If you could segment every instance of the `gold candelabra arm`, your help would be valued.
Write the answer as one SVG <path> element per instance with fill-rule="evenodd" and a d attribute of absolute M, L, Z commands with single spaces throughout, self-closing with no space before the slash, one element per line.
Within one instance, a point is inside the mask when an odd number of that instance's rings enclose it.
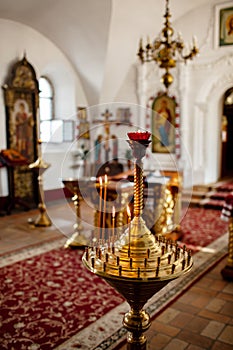
<path fill-rule="evenodd" d="M 184 60 L 186 64 L 187 60 L 193 59 L 193 57 L 194 57 L 199 53 L 199 49 L 194 45 L 191 49 L 190 53 L 186 55 L 182 55 L 181 53 L 181 56 Z"/>

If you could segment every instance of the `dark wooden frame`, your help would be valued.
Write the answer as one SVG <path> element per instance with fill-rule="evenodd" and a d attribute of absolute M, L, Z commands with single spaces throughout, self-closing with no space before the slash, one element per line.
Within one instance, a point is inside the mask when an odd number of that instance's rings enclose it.
<path fill-rule="evenodd" d="M 27 60 L 24 55 L 23 59 L 18 61 L 11 67 L 7 81 L 3 86 L 6 116 L 6 125 L 7 149 L 18 151 L 21 155 L 27 159 L 27 165 L 22 165 L 16 164 L 12 165 L 8 165 L 8 176 L 9 194 L 10 202 L 9 207 L 12 208 L 18 203 L 26 209 L 38 206 L 38 184 L 37 177 L 34 172 L 28 168 L 29 164 L 34 162 L 38 157 L 38 122 L 37 118 L 39 105 L 39 88 L 34 68 Z"/>

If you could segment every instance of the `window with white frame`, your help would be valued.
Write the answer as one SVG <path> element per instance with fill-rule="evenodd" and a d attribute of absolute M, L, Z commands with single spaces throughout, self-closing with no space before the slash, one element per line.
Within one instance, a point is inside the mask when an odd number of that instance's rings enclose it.
<path fill-rule="evenodd" d="M 52 84 L 50 80 L 46 77 L 42 76 L 39 80 L 39 90 L 40 90 L 39 94 L 40 128 L 40 139 L 44 142 L 56 143 L 67 142 L 72 142 L 74 138 L 74 122 L 71 120 L 54 119 L 54 89 Z"/>
<path fill-rule="evenodd" d="M 39 78 L 39 104 L 40 126 L 40 137 L 42 141 L 43 142 L 47 142 L 51 141 L 51 137 L 53 133 L 52 126 L 52 122 L 54 115 L 54 90 L 51 81 L 46 77 L 43 76 Z"/>
<path fill-rule="evenodd" d="M 54 90 L 52 84 L 48 78 L 43 76 L 39 79 L 39 94 L 40 114 L 40 121 L 51 120 L 53 119 L 54 115 Z"/>

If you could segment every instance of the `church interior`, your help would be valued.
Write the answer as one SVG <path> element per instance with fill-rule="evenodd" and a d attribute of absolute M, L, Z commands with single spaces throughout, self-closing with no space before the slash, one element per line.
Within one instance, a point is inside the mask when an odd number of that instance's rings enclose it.
<path fill-rule="evenodd" d="M 1 83 L 0 108 L 0 265 L 1 280 L 0 348 L 4 350 L 70 350 L 74 349 L 91 350 L 107 349 L 112 350 L 230 350 L 233 346 L 233 80 L 233 2 L 225 0 L 197 0 L 193 2 L 182 0 L 106 0 L 8 1 L 0 0 L 0 42 L 2 46 L 0 78 Z"/>

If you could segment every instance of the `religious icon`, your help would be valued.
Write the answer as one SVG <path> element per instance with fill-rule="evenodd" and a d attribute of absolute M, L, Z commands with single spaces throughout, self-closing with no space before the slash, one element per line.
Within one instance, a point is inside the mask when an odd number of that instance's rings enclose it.
<path fill-rule="evenodd" d="M 113 159 L 117 159 L 118 157 L 118 139 L 116 135 L 112 135 L 112 157 Z"/>
<path fill-rule="evenodd" d="M 116 113 L 117 119 L 118 122 L 121 123 L 130 123 L 130 119 L 131 113 L 130 108 L 118 108 Z"/>
<path fill-rule="evenodd" d="M 79 128 L 79 133 L 78 137 L 82 139 L 90 139 L 90 133 L 89 128 L 90 130 L 90 125 L 88 121 L 87 120 L 87 109 L 84 107 L 78 107 L 78 115 L 79 123 L 78 130 Z"/>
<path fill-rule="evenodd" d="M 98 135 L 97 139 L 95 141 L 95 163 L 100 164 L 101 162 L 101 149 L 102 135 Z"/>
<path fill-rule="evenodd" d="M 32 127 L 34 123 L 33 120 L 32 115 L 29 111 L 29 107 L 26 101 L 19 99 L 21 100 L 16 100 L 15 104 L 14 105 L 14 116 L 16 128 L 16 148 L 21 154 L 27 158 L 31 155 L 28 154 L 33 146 L 33 136 Z"/>
<path fill-rule="evenodd" d="M 152 152 L 165 153 L 171 153 L 175 152 L 175 119 L 176 113 L 175 111 L 176 107 L 176 103 L 174 99 L 170 97 L 165 94 L 163 94 L 154 99 L 152 106 Z"/>
<path fill-rule="evenodd" d="M 217 35 L 218 45 L 220 46 L 233 45 L 233 6 L 227 6 L 223 4 L 224 5 L 217 5 L 216 8 L 216 14 L 217 22 L 216 27 L 218 31 Z"/>

